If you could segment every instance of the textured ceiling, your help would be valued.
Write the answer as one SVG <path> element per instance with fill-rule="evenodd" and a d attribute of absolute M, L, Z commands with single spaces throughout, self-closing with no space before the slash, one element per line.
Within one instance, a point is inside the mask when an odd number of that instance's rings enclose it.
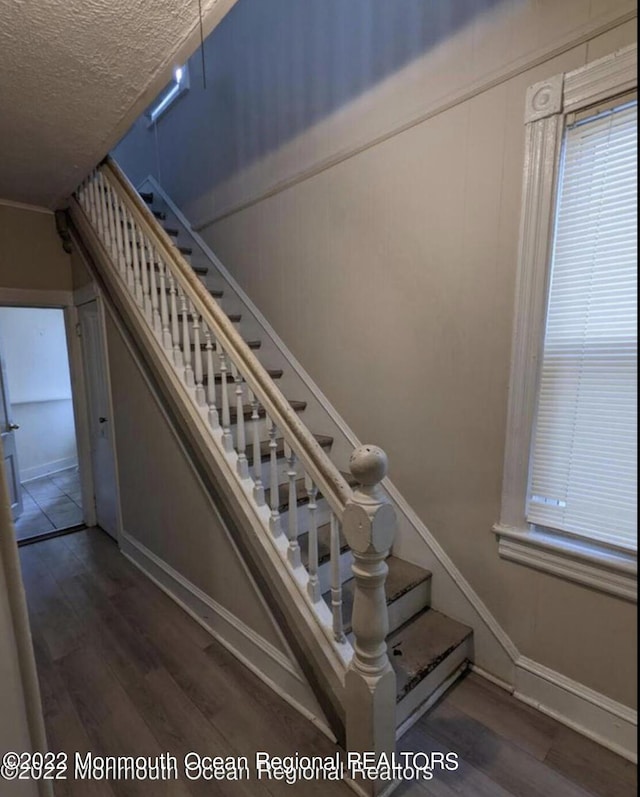
<path fill-rule="evenodd" d="M 62 203 L 86 173 L 113 147 L 130 125 L 169 80 L 174 66 L 184 61 L 198 46 L 200 33 L 197 0 L 0 0 L 0 198 L 53 208 Z M 202 0 L 204 34 L 209 33 L 237 0 Z"/>

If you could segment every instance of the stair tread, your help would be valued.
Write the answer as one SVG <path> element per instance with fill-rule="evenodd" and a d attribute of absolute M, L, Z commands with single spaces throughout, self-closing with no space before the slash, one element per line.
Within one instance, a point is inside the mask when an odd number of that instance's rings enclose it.
<path fill-rule="evenodd" d="M 176 228 L 168 227 L 164 226 L 166 227 L 163 227 L 164 231 L 171 237 L 177 237 L 179 234 L 179 230 Z"/>
<path fill-rule="evenodd" d="M 288 403 L 295 412 L 302 412 L 307 406 L 307 401 L 288 400 Z M 243 404 L 243 415 L 245 420 L 250 420 L 253 412 L 253 407 L 249 404 Z M 235 425 L 237 417 L 237 409 L 235 405 L 230 408 L 230 423 Z M 259 412 L 259 416 L 263 418 L 266 414 L 264 408 L 260 407 Z"/>
<path fill-rule="evenodd" d="M 272 379 L 276 380 L 281 378 L 283 374 L 283 369 L 267 369 L 267 372 Z M 222 384 L 222 378 L 220 373 L 215 374 L 215 384 Z M 234 383 L 234 379 L 231 373 L 227 372 L 227 383 Z M 203 383 L 204 385 L 208 384 L 208 375 L 203 373 Z M 266 456 L 268 459 L 268 452 Z M 265 458 L 263 454 L 263 459 Z"/>
<path fill-rule="evenodd" d="M 144 202 L 148 204 L 152 204 L 154 199 L 154 196 L 152 192 L 148 192 L 140 191 L 139 194 L 141 198 Z"/>
<path fill-rule="evenodd" d="M 386 592 L 390 602 L 399 598 L 411 589 L 431 577 L 431 571 L 402 559 L 391 555 L 386 560 L 389 570 L 386 581 Z"/>
<path fill-rule="evenodd" d="M 227 314 L 228 319 L 232 322 L 237 323 L 241 321 L 242 315 L 238 313 L 236 314 Z M 191 313 L 187 313 L 186 315 L 189 320 L 193 320 L 195 316 Z M 184 315 L 182 312 L 178 312 L 177 316 L 181 321 Z"/>
<path fill-rule="evenodd" d="M 215 298 L 222 298 L 224 294 L 224 290 L 214 289 L 208 289 L 208 293 Z M 170 292 L 170 287 L 166 286 L 165 291 L 168 295 Z M 158 292 L 162 292 L 160 286 L 158 286 L 157 289 Z"/>
<path fill-rule="evenodd" d="M 333 437 L 325 435 L 314 434 L 313 436 L 316 440 L 323 448 L 327 448 L 331 446 L 333 442 Z M 269 440 L 261 442 L 261 458 L 263 462 L 270 460 L 270 455 Z M 281 460 L 284 456 L 284 438 L 276 438 L 276 457 Z M 280 370 L 280 375 L 283 373 Z"/>
<path fill-rule="evenodd" d="M 178 250 L 181 254 L 190 255 L 193 253 L 193 249 L 191 247 L 185 246 L 179 245 L 181 246 L 177 246 Z"/>
<path fill-rule="evenodd" d="M 296 493 L 297 507 L 306 505 L 309 501 L 304 478 L 300 478 L 295 481 Z M 288 510 L 289 496 L 289 484 L 286 482 L 279 485 L 278 508 L 278 512 L 284 512 Z M 342 473 L 343 478 L 352 486 L 356 483 L 351 474 L 346 473 Z M 270 507 L 270 489 L 265 490 L 265 501 Z M 319 490 L 316 498 L 319 500 L 322 496 Z"/>
<path fill-rule="evenodd" d="M 245 340 L 246 345 L 251 349 L 254 350 L 261 348 L 262 344 L 262 341 L 258 339 L 252 340 Z M 201 342 L 200 346 L 201 350 L 205 351 L 207 346 L 206 342 Z M 191 349 L 193 350 L 195 349 L 195 345 L 192 341 L 191 345 Z"/>
<path fill-rule="evenodd" d="M 199 275 L 204 276 L 208 273 L 209 269 L 205 266 L 201 266 L 197 265 L 189 264 L 194 272 Z M 154 271 L 157 273 L 159 272 L 159 265 L 156 261 L 153 264 Z M 222 290 L 218 293 L 222 296 Z"/>
<path fill-rule="evenodd" d="M 152 212 L 156 219 L 161 220 L 161 221 L 166 220 L 166 215 L 165 213 L 161 211 L 153 210 Z"/>
<path fill-rule="evenodd" d="M 396 701 L 400 701 L 426 677 L 473 633 L 471 628 L 433 609 L 428 609 L 415 616 L 387 638 L 387 647 L 391 664 L 396 674 Z"/>
<path fill-rule="evenodd" d="M 385 583 L 386 604 L 389 605 L 400 598 L 415 587 L 431 578 L 431 571 L 391 555 L 386 560 L 388 568 L 388 573 Z M 351 633 L 351 622 L 355 589 L 355 579 L 351 578 L 343 583 L 343 619 L 345 633 Z M 328 605 L 331 606 L 331 594 L 329 590 L 323 596 Z"/>

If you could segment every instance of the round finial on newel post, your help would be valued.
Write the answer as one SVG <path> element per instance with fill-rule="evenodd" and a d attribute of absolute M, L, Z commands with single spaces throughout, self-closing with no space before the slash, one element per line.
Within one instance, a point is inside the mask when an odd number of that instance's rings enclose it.
<path fill-rule="evenodd" d="M 388 468 L 388 459 L 386 454 L 379 446 L 369 445 L 361 445 L 352 452 L 349 461 L 349 468 L 352 475 L 360 487 L 359 492 L 371 497 L 376 496 L 380 490 L 378 486 L 387 474 Z"/>

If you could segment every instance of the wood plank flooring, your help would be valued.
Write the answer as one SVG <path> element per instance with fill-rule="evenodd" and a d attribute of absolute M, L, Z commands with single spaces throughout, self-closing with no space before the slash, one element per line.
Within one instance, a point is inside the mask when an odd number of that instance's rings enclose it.
<path fill-rule="evenodd" d="M 276 755 L 331 755 L 336 748 L 308 722 L 274 694 L 120 554 L 115 544 L 102 531 L 92 529 L 23 547 L 20 551 L 50 750 L 101 755 L 154 756 L 169 752 L 180 760 L 189 751 L 218 756 L 247 756 L 251 762 L 257 749 Z M 518 701 L 491 684 L 471 674 L 457 685 L 399 742 L 402 751 L 458 753 L 459 769 L 437 773 L 432 780 L 406 782 L 395 792 L 400 797 L 453 797 L 629 797 L 636 793 L 636 767 Z M 345 784 L 327 781 L 297 782 L 259 781 L 253 775 L 249 781 L 202 781 L 67 780 L 56 783 L 56 797 L 201 797 L 292 796 L 344 797 L 354 794 Z"/>

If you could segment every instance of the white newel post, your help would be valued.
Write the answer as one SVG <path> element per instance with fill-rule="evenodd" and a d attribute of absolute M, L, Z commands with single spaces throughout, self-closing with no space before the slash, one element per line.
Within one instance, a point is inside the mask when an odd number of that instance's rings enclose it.
<path fill-rule="evenodd" d="M 385 560 L 393 542 L 396 526 L 395 512 L 380 485 L 387 472 L 387 457 L 383 450 L 375 446 L 366 445 L 355 449 L 350 458 L 350 471 L 358 483 L 343 515 L 343 530 L 354 557 L 353 572 L 355 579 L 355 592 L 352 620 L 354 639 L 354 654 L 346 675 L 346 728 L 347 750 L 354 752 L 369 752 L 389 755 L 395 751 L 395 737 L 396 679 L 387 654 L 386 639 L 389 625 L 384 586 L 388 570 Z M 388 783 L 359 782 L 370 795 L 376 795 Z"/>

